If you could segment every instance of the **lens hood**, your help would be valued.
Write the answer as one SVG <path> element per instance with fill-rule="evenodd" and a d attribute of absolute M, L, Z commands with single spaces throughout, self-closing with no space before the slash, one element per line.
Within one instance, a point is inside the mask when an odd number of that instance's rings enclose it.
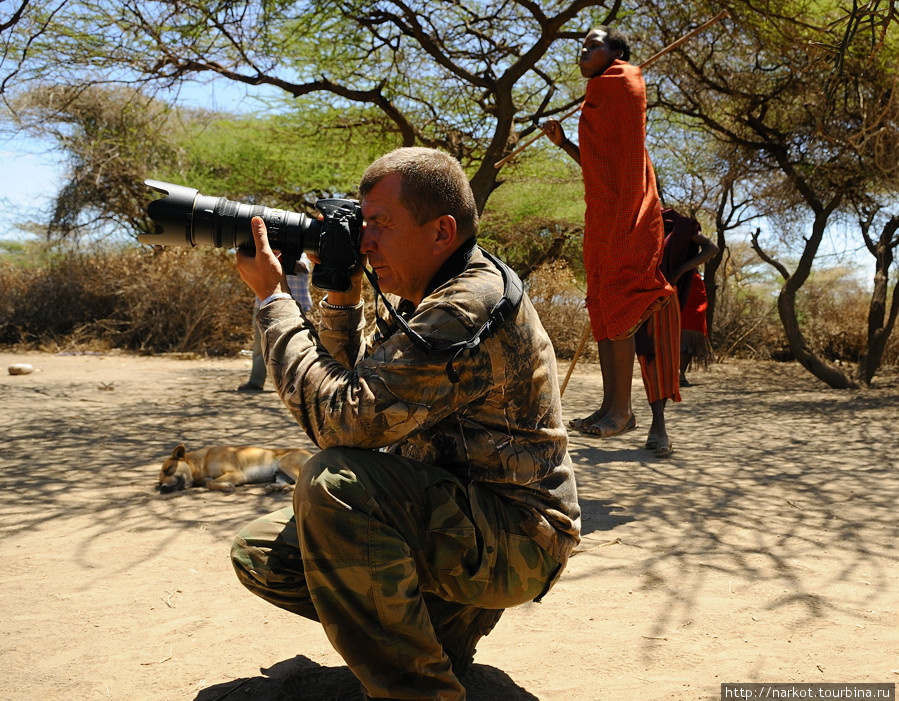
<path fill-rule="evenodd" d="M 146 185 L 166 196 L 150 202 L 146 212 L 157 225 L 157 231 L 153 233 L 143 233 L 138 236 L 138 241 L 145 244 L 171 246 L 193 246 L 197 245 L 192 238 L 192 218 L 195 201 L 199 193 L 197 189 L 150 179 L 144 181 Z"/>

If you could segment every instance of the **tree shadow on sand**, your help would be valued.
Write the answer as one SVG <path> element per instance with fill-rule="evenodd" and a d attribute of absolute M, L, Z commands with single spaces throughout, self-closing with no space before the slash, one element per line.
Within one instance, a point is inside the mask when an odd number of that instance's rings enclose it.
<path fill-rule="evenodd" d="M 579 497 L 579 504 L 581 508 L 581 535 L 585 539 L 588 535 L 612 531 L 618 527 L 634 521 L 636 517 L 632 514 L 625 512 L 621 507 L 610 500 L 597 498 Z"/>
<path fill-rule="evenodd" d="M 213 701 L 251 698 L 255 701 L 285 701 L 289 699 L 308 701 L 361 701 L 362 697 L 359 683 L 347 667 L 328 667 L 320 665 L 301 655 L 280 662 L 269 668 L 260 670 L 261 674 L 256 677 L 238 679 L 205 688 L 198 693 L 193 701 Z M 520 687 L 506 674 L 495 667 L 475 664 L 462 679 L 467 691 L 468 701 L 492 701 L 496 699 L 507 701 L 539 701 L 537 697 Z"/>
<path fill-rule="evenodd" d="M 669 459 L 658 459 L 642 447 L 644 432 L 601 440 L 572 433 L 570 452 L 577 474 L 579 498 L 584 513 L 581 544 L 575 554 L 622 543 L 622 558 L 597 557 L 575 560 L 579 578 L 589 579 L 615 568 L 665 596 L 665 604 L 656 607 L 653 635 L 663 637 L 691 622 L 704 611 L 704 599 L 716 592 L 721 580 L 765 593 L 756 607 L 790 626 L 830 624 L 838 616 L 861 622 L 865 611 L 884 605 L 894 586 L 898 525 L 894 508 L 899 496 L 893 419 L 899 395 L 894 387 L 845 393 L 820 386 L 796 369 L 781 365 L 743 364 L 704 387 L 686 389 L 684 404 L 671 406 L 669 431 L 676 451 Z M 578 402 L 572 402 L 570 413 L 579 415 L 591 406 L 589 393 L 583 389 Z M 647 408 L 638 407 L 645 422 Z M 819 566 L 827 558 L 831 567 Z"/>

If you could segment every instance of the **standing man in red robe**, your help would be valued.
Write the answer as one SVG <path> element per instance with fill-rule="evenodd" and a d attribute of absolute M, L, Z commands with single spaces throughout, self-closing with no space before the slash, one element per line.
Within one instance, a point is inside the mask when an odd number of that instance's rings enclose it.
<path fill-rule="evenodd" d="M 573 420 L 569 425 L 588 435 L 610 437 L 632 430 L 637 426 L 630 397 L 635 357 L 634 335 L 640 326 L 655 315 L 665 315 L 665 326 L 679 328 L 678 305 L 669 303 L 675 292 L 660 270 L 664 231 L 654 171 L 645 146 L 646 114 L 645 84 L 639 67 L 629 64 L 630 50 L 625 37 L 603 25 L 588 32 L 578 60 L 582 75 L 589 80 L 579 123 L 579 146 L 569 141 L 557 119 L 542 125 L 547 137 L 581 165 L 585 187 L 586 214 L 583 250 L 587 284 L 586 303 L 594 338 L 598 344 L 603 386 L 601 407 L 585 418 Z M 678 374 L 679 358 L 672 358 L 674 373 L 666 380 L 669 396 L 679 401 Z"/>

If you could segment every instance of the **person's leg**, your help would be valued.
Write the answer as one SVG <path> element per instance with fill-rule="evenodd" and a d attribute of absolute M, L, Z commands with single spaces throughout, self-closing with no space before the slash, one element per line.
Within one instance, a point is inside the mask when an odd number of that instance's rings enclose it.
<path fill-rule="evenodd" d="M 262 342 L 260 332 L 255 322 L 256 316 L 256 307 L 254 307 L 252 324 L 254 335 L 254 339 L 252 351 L 252 361 L 250 377 L 247 382 L 239 386 L 238 391 L 259 391 L 263 389 L 266 380 L 267 370 L 262 352 Z"/>
<path fill-rule="evenodd" d="M 497 610 L 538 598 L 561 567 L 521 531 L 518 515 L 490 491 L 465 485 L 447 471 L 386 453 L 357 449 L 328 449 L 308 461 L 300 477 L 294 497 L 299 539 L 310 596 L 329 639 L 372 698 L 412 699 L 427 698 L 460 699 L 465 696 L 452 662 L 469 658 L 480 633 L 470 635 L 473 623 L 487 632 L 499 616 Z M 494 610 L 482 616 L 471 607 Z"/>
<path fill-rule="evenodd" d="M 693 354 L 691 350 L 684 341 L 682 333 L 680 369 L 679 370 L 679 383 L 681 387 L 688 387 L 690 384 L 686 377 L 686 372 L 690 367 Z"/>
<path fill-rule="evenodd" d="M 665 420 L 665 409 L 668 399 L 660 399 L 650 403 L 652 415 L 652 422 L 646 442 L 645 447 L 648 449 L 653 450 L 657 457 L 666 457 L 671 454 L 671 443 L 667 431 Z"/>
<path fill-rule="evenodd" d="M 322 623 L 329 638 L 362 684 L 368 698 L 422 699 L 427 698 L 463 699 L 464 691 L 457 678 L 472 664 L 475 643 L 490 631 L 503 610 L 483 609 L 444 601 L 436 596 L 422 593 L 416 605 L 387 611 L 385 617 L 376 605 L 380 587 L 374 587 L 363 561 L 367 560 L 372 540 L 364 523 L 359 534 L 351 530 L 355 516 L 347 510 L 343 525 L 334 527 L 335 540 L 343 544 L 344 553 L 327 551 L 313 561 L 312 570 L 332 572 L 333 577 L 321 585 L 315 598 L 323 613 L 320 619 L 307 584 L 294 507 L 289 507 L 252 521 L 240 532 L 232 545 L 231 559 L 239 581 L 255 595 L 281 608 Z M 307 532 L 316 530 L 318 509 L 310 510 Z M 399 624 L 406 629 L 406 634 L 394 637 L 391 629 Z M 406 591 L 398 580 L 395 587 L 389 586 L 394 596 Z M 398 661 L 395 648 L 405 648 L 407 660 Z M 337 488 L 333 490 L 335 496 L 348 490 L 329 477 Z M 385 582 L 402 573 L 395 571 L 386 573 Z M 408 676 L 404 665 L 417 671 Z M 327 579 L 320 575 L 313 580 Z"/>
<path fill-rule="evenodd" d="M 281 608 L 314 620 L 318 620 L 306 583 L 293 508 L 288 507 L 254 520 L 240 531 L 232 544 L 231 559 L 239 581 L 248 589 L 261 598 Z"/>
<path fill-rule="evenodd" d="M 668 457 L 672 451 L 665 420 L 665 411 L 668 399 L 680 402 L 679 383 L 680 341 L 680 318 L 678 306 L 675 299 L 653 314 L 646 322 L 645 328 L 651 347 L 646 353 L 639 356 L 641 373 L 646 394 L 652 413 L 652 421 L 645 445 L 647 449 L 653 450 L 657 457 Z"/>
<path fill-rule="evenodd" d="M 577 418 L 569 421 L 569 427 L 578 430 L 585 425 L 589 426 L 598 422 L 608 411 L 612 397 L 612 393 L 607 389 L 612 387 L 611 375 L 613 370 L 610 362 L 603 363 L 603 340 L 598 343 L 598 355 L 600 363 L 601 376 L 602 380 L 602 398 L 600 407 L 584 418 Z"/>
<path fill-rule="evenodd" d="M 599 354 L 603 384 L 603 402 L 600 410 L 581 422 L 580 429 L 583 433 L 604 437 L 609 437 L 634 429 L 636 424 L 632 409 L 631 394 L 635 355 L 635 344 L 633 336 L 618 340 L 606 339 L 598 342 Z"/>

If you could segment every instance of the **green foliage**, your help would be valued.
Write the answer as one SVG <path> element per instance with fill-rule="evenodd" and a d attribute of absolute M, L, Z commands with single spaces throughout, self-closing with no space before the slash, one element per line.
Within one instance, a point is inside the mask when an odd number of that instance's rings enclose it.
<path fill-rule="evenodd" d="M 446 0 L 371 3 L 358 0 L 335 0 L 218 2 L 213 0 L 146 1 L 128 3 L 100 0 L 61 3 L 51 17 L 43 1 L 35 0 L 33 9 L 10 36 L 8 53 L 0 53 L 0 70 L 11 64 L 8 57 L 27 56 L 15 69 L 24 85 L 39 79 L 72 86 L 101 82 L 176 88 L 184 81 L 218 77 L 248 86 L 274 86 L 293 98 L 322 96 L 318 102 L 344 112 L 350 105 L 366 105 L 378 110 L 403 145 L 421 144 L 443 148 L 477 171 L 472 181 L 478 207 L 482 210 L 498 176 L 492 164 L 506 153 L 522 132 L 531 132 L 539 120 L 557 113 L 558 102 L 570 103 L 577 37 L 590 24 L 612 21 L 620 10 L 617 2 L 608 7 L 602 0 L 566 0 L 541 4 Z"/>
<path fill-rule="evenodd" d="M 111 236 L 146 231 L 151 225 L 145 213 L 147 188 L 142 185 L 144 173 L 157 168 L 159 163 L 175 163 L 179 157 L 173 142 L 181 132 L 169 106 L 130 88 L 61 86 L 37 86 L 19 96 L 13 104 L 15 122 L 26 132 L 42 138 L 55 140 L 68 164 L 69 179 L 55 198 L 54 210 L 45 230 L 49 239 Z"/>
<path fill-rule="evenodd" d="M 649 56 L 721 8 L 704 0 L 678 4 L 649 0 L 626 10 L 593 2 L 510 3 L 451 0 L 365 3 L 360 0 L 254 0 L 238 3 L 205 0 L 123 3 L 99 0 L 57 4 L 35 0 L 0 52 L 0 67 L 18 77 L 0 85 L 6 99 L 19 89 L 49 95 L 31 125 L 49 124 L 72 160 L 74 177 L 61 194 L 51 228 L 63 234 L 85 230 L 140 230 L 151 194 L 140 183 L 145 176 L 191 185 L 205 193 L 298 210 L 324 195 L 352 195 L 363 169 L 375 157 L 400 143 L 443 147 L 464 162 L 483 215 L 482 239 L 529 277 L 558 262 L 578 285 L 583 202 L 579 173 L 570 161 L 543 140 L 498 173 L 492 163 L 584 91 L 572 61 L 580 33 L 588 26 L 611 21 L 631 36 L 636 61 Z M 894 2 L 875 0 L 849 8 L 833 0 L 772 0 L 761 7 L 731 3 L 731 18 L 647 72 L 653 114 L 649 143 L 668 202 L 700 218 L 712 238 L 763 220 L 779 233 L 765 238 L 765 246 L 802 254 L 785 263 L 769 259 L 792 293 L 815 281 L 811 266 L 831 217 L 877 212 L 889 218 L 899 183 L 899 91 L 895 90 L 899 50 Z M 182 80 L 214 75 L 252 86 L 280 87 L 297 109 L 259 118 L 176 111 L 133 90 L 134 85 L 176 87 Z M 754 333 L 768 324 L 774 292 L 735 286 L 725 274 L 720 297 L 726 348 L 772 343 Z M 797 314 L 818 348 L 829 346 L 815 329 L 818 295 L 801 292 Z M 92 87 L 126 81 L 133 95 Z M 803 346 L 794 332 L 790 339 L 794 352 Z"/>
<path fill-rule="evenodd" d="M 500 253 L 521 274 L 526 276 L 549 261 L 562 260 L 583 281 L 580 240 L 582 235 L 585 209 L 583 183 L 580 169 L 575 162 L 546 140 L 537 142 L 517 160 L 504 167 L 502 180 L 487 202 L 481 221 L 481 239 L 485 246 Z"/>
<path fill-rule="evenodd" d="M 585 207 L 583 182 L 579 178 L 575 180 L 510 180 L 505 183 L 493 194 L 484 214 L 503 219 L 512 227 L 529 220 L 544 219 L 553 221 L 562 226 L 579 226 L 583 224 Z"/>
<path fill-rule="evenodd" d="M 242 116 L 173 109 L 134 90 L 94 87 L 82 91 L 65 88 L 38 88 L 22 96 L 16 104 L 18 122 L 33 134 L 55 139 L 69 162 L 71 177 L 56 198 L 55 212 L 47 230 L 50 238 L 95 238 L 110 235 L 114 238 L 151 231 L 154 225 L 146 216 L 146 206 L 156 195 L 142 183 L 147 177 L 194 187 L 203 193 L 288 209 L 309 210 L 319 197 L 352 195 L 365 167 L 380 154 L 398 145 L 397 139 L 374 109 L 339 110 L 307 100 L 292 103 L 289 112 L 265 116 Z"/>
<path fill-rule="evenodd" d="M 0 255 L 7 256 L 11 255 L 18 256 L 23 256 L 26 250 L 26 246 L 24 242 L 15 240 L 0 240 Z"/>
<path fill-rule="evenodd" d="M 336 110 L 307 102 L 294 105 L 290 113 L 258 117 L 248 116 L 217 115 L 194 121 L 180 140 L 184 166 L 163 171 L 156 178 L 196 187 L 202 192 L 277 207 L 311 206 L 316 198 L 334 196 L 352 196 L 367 165 L 378 156 L 398 145 L 395 137 L 385 130 L 372 110 Z"/>

